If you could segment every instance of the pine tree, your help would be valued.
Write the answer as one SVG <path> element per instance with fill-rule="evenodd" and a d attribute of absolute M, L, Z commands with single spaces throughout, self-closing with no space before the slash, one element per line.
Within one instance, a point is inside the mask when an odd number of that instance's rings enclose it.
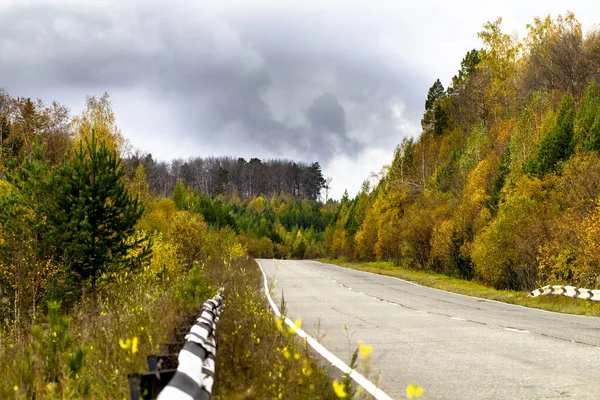
<path fill-rule="evenodd" d="M 425 110 L 428 111 L 433 109 L 435 104 L 436 100 L 444 96 L 445 90 L 440 80 L 438 78 L 429 90 L 427 96 L 425 104 Z"/>
<path fill-rule="evenodd" d="M 588 150 L 600 150 L 600 93 L 596 84 L 595 80 L 592 79 L 586 90 L 582 101 L 581 106 L 576 118 L 574 130 L 575 130 L 577 144 L 582 144 L 583 149 Z"/>
<path fill-rule="evenodd" d="M 124 170 L 116 151 L 109 149 L 104 141 L 99 142 L 92 131 L 91 137 L 83 140 L 71 160 L 66 161 L 57 174 L 55 184 L 55 191 L 57 198 L 58 210 L 51 218 L 55 229 L 53 236 L 63 262 L 69 267 L 70 271 L 84 281 L 90 283 L 93 290 L 102 274 L 125 267 L 133 268 L 140 265 L 150 253 L 146 238 L 134 237 L 135 227 L 144 210 L 137 197 L 133 197 L 126 189 L 122 181 Z M 128 257 L 129 251 L 140 250 L 134 260 Z"/>
<path fill-rule="evenodd" d="M 575 149 L 573 138 L 574 133 L 575 105 L 573 99 L 570 95 L 566 95 L 561 103 L 555 124 L 549 130 L 541 139 L 537 147 L 536 153 L 533 157 L 525 166 L 525 171 L 538 176 L 542 176 L 552 172 L 556 172 L 559 162 L 566 160 L 572 155 Z"/>

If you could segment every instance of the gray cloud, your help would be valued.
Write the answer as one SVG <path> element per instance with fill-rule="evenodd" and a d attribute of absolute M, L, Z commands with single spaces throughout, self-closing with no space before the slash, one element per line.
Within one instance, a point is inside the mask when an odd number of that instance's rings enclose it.
<path fill-rule="evenodd" d="M 183 6 L 150 2 L 71 3 L 31 3 L 0 6 L 0 85 L 14 95 L 23 95 L 64 102 L 79 112 L 70 102 L 79 93 L 81 105 L 86 94 L 111 93 L 118 121 L 133 144 L 163 159 L 192 155 L 238 155 L 246 157 L 284 157 L 321 162 L 325 167 L 337 157 L 356 159 L 368 148 L 386 148 L 391 152 L 404 135 L 417 133 L 413 120 L 419 121 L 422 105 L 412 99 L 423 97 L 423 78 L 396 58 L 376 49 L 375 38 L 362 28 L 343 32 L 326 18 L 295 11 L 279 11 L 252 16 L 209 10 L 188 3 Z"/>

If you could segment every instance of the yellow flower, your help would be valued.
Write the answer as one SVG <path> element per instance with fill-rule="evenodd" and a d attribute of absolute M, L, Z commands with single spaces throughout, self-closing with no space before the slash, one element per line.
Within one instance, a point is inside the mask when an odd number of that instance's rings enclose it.
<path fill-rule="evenodd" d="M 299 318 L 295 321 L 294 326 L 295 327 L 290 327 L 288 330 L 289 333 L 291 334 L 296 332 L 296 329 L 299 329 L 301 326 L 302 322 L 301 318 Z"/>
<path fill-rule="evenodd" d="M 136 354 L 138 351 L 138 338 L 136 337 L 134 337 L 132 343 L 131 354 Z"/>
<path fill-rule="evenodd" d="M 341 399 L 345 399 L 347 396 L 347 394 L 345 390 L 344 385 L 337 380 L 336 379 L 333 383 L 333 388 L 335 393 L 337 397 Z"/>
<path fill-rule="evenodd" d="M 294 359 L 297 360 L 301 359 L 300 358 L 300 354 L 299 353 L 295 353 L 294 355 Z"/>
<path fill-rule="evenodd" d="M 360 345 L 359 347 L 359 351 L 362 358 L 366 360 L 367 359 L 368 359 L 373 349 L 372 346 L 368 345 Z"/>
<path fill-rule="evenodd" d="M 281 331 L 283 331 L 283 323 L 281 318 L 277 318 L 276 322 L 278 330 Z"/>
<path fill-rule="evenodd" d="M 418 386 L 419 385 L 411 384 L 407 387 L 406 391 L 407 395 L 407 399 L 412 400 L 410 399 L 421 397 L 423 393 L 423 388 Z"/>
<path fill-rule="evenodd" d="M 119 344 L 122 349 L 127 350 L 131 347 L 131 341 L 130 339 L 126 339 L 125 342 L 123 339 L 119 339 Z"/>
<path fill-rule="evenodd" d="M 283 348 L 282 352 L 285 358 L 288 359 L 290 358 L 290 353 L 287 346 Z"/>
<path fill-rule="evenodd" d="M 19 387 L 16 385 L 14 385 L 13 389 L 16 393 L 18 391 Z"/>

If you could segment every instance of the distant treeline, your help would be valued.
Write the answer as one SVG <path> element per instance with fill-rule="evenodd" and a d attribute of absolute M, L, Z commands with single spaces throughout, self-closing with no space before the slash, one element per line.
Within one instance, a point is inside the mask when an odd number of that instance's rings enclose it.
<path fill-rule="evenodd" d="M 257 196 L 270 196 L 282 193 L 289 194 L 298 199 L 317 200 L 326 185 L 319 162 L 310 163 L 296 162 L 285 159 L 261 160 L 257 158 L 253 158 L 247 161 L 243 158 L 227 157 L 195 157 L 187 160 L 175 159 L 169 163 L 154 160 L 151 154 L 136 152 L 124 160 L 127 170 L 132 173 L 141 165 L 145 167 L 150 188 L 154 194 L 164 197 L 171 197 L 177 181 L 199 193 L 213 197 L 221 195 L 228 197 L 237 196 L 243 200 L 250 200 Z"/>

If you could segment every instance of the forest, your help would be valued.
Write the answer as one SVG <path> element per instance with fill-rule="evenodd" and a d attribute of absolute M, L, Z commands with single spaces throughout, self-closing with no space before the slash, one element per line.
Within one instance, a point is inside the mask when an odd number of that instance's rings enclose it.
<path fill-rule="evenodd" d="M 600 93 L 597 83 L 600 78 L 600 30 L 595 28 L 584 34 L 581 25 L 571 12 L 556 18 L 537 18 L 527 26 L 527 36 L 523 39 L 502 32 L 500 19 L 485 24 L 479 35 L 484 47 L 468 51 L 446 89 L 438 78 L 428 91 L 422 121 L 422 134 L 417 138 L 404 138 L 397 147 L 392 162 L 383 168 L 375 185 L 365 181 L 361 191 L 351 200 L 346 193 L 340 201 L 321 203 L 287 193 L 241 201 L 237 196 L 213 201 L 187 186 L 175 191 L 179 207 L 197 210 L 208 220 L 234 228 L 252 255 L 264 257 L 327 257 L 366 261 L 388 261 L 407 268 L 441 273 L 466 279 L 474 279 L 499 289 L 528 289 L 545 284 L 570 284 L 592 287 L 600 286 L 600 260 L 597 249 L 600 242 L 600 155 Z"/>
<path fill-rule="evenodd" d="M 127 346 L 118 348 L 119 339 L 135 331 L 141 347 L 150 352 L 175 321 L 154 321 L 166 303 L 181 312 L 210 292 L 245 256 L 286 258 L 328 258 L 390 262 L 399 267 L 441 273 L 503 289 L 528 290 L 543 284 L 570 284 L 594 289 L 600 285 L 600 28 L 584 31 L 572 12 L 556 17 L 536 18 L 526 27 L 527 35 L 521 39 L 502 31 L 502 19 L 486 23 L 478 35 L 483 47 L 468 51 L 446 88 L 438 78 L 427 92 L 420 136 L 403 138 L 375 185 L 366 180 L 358 194 L 336 200 L 328 199 L 330 181 L 324 178 L 319 163 L 217 157 L 157 161 L 149 154 L 133 149 L 117 126 L 108 95 L 88 97 L 85 110 L 75 117 L 61 104 L 12 96 L 0 90 L 0 340 L 10 346 L 0 346 L 0 358 L 13 364 L 10 376 L 0 385 L 0 397 L 12 396 L 11 389 L 29 399 L 34 392 L 81 398 L 92 392 L 101 397 L 114 388 L 124 391 L 117 365 L 142 365 L 142 357 Z M 81 366 L 106 358 L 102 382 Z M 108 330 L 99 330 L 97 320 L 87 315 L 106 316 Z M 151 333 L 143 329 L 151 321 L 164 330 Z M 190 290 L 191 282 L 202 282 L 202 291 Z M 115 347 L 94 348 L 100 341 Z"/>
<path fill-rule="evenodd" d="M 201 304 L 226 285 L 227 311 L 219 322 L 218 384 L 213 392 L 215 398 L 227 398 L 241 391 L 251 391 L 261 398 L 334 398 L 329 378 L 306 348 L 297 345 L 293 334 L 279 328 L 264 300 L 261 271 L 248 254 L 240 228 L 245 226 L 242 220 L 235 221 L 221 203 L 230 192 L 232 204 L 242 204 L 242 197 L 254 194 L 254 204 L 258 204 L 258 193 L 270 194 L 264 173 L 279 174 L 282 180 L 269 183 L 283 187 L 310 204 L 324 183 L 319 164 L 292 163 L 286 160 L 261 161 L 255 158 L 248 163 L 230 159 L 190 160 L 194 167 L 216 165 L 216 175 L 211 175 L 212 168 L 195 169 L 204 183 L 215 177 L 224 189 L 222 193 L 209 186 L 186 186 L 186 174 L 177 179 L 177 161 L 170 165 L 166 177 L 173 180 L 172 193 L 167 197 L 153 191 L 143 163 L 136 162 L 128 143 L 117 126 L 108 95 L 88 97 L 84 112 L 73 117 L 65 107 L 0 93 L 0 322 L 0 360 L 6 369 L 0 376 L 0 398 L 31 399 L 80 398 L 128 398 L 129 392 L 128 375 L 146 370 L 147 355 L 164 353 L 174 329 L 184 321 L 196 320 Z M 230 167 L 233 183 L 243 173 L 255 182 L 229 191 L 229 174 L 221 171 Z"/>

